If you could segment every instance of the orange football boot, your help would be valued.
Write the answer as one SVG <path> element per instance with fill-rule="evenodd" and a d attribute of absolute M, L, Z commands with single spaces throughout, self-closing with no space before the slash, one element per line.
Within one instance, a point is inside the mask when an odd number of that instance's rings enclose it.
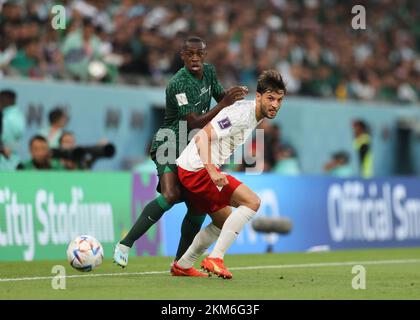
<path fill-rule="evenodd" d="M 201 272 L 196 269 L 193 267 L 187 269 L 181 268 L 175 261 L 172 267 L 171 272 L 173 276 L 181 276 L 200 277 L 208 277 L 210 276 L 206 273 Z"/>
<path fill-rule="evenodd" d="M 211 273 L 213 273 L 225 279 L 231 279 L 233 275 L 227 269 L 224 265 L 223 259 L 219 258 L 213 258 L 207 257 L 201 262 L 200 266 L 205 270 Z"/>

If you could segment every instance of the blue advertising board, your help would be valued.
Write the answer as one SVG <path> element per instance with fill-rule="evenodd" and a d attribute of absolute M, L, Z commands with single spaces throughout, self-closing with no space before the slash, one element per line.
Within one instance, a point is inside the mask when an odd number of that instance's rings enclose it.
<path fill-rule="evenodd" d="M 249 222 L 227 253 L 261 253 L 266 251 L 270 244 L 275 252 L 309 251 L 323 249 L 339 249 L 385 247 L 420 246 L 420 178 L 386 178 L 366 180 L 362 179 L 340 179 L 317 176 L 286 177 L 273 174 L 267 174 L 256 176 L 241 174 L 234 175 L 246 184 L 259 195 L 262 200 L 260 210 L 256 216 L 280 216 L 289 218 L 293 224 L 291 232 L 285 235 L 255 233 Z M 185 204 L 179 204 L 164 215 L 164 239 L 166 255 L 175 255 L 180 233 L 180 228 L 186 209 Z M 211 220 L 207 216 L 204 226 Z"/>

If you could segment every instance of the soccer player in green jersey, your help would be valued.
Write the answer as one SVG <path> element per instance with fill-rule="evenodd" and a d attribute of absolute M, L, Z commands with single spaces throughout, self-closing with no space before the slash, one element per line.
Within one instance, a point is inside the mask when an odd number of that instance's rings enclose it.
<path fill-rule="evenodd" d="M 188 143 L 187 138 L 190 131 L 194 129 L 199 129 L 203 127 L 224 108 L 245 97 L 248 92 L 246 87 L 237 86 L 225 91 L 218 80 L 213 66 L 204 62 L 206 55 L 206 44 L 200 37 L 190 37 L 185 42 L 181 51 L 181 55 L 184 65 L 171 79 L 166 89 L 166 106 L 164 122 L 154 137 L 151 149 L 151 156 L 156 165 L 159 178 L 159 183 L 157 189 L 160 195 L 146 205 L 140 216 L 125 238 L 116 245 L 114 253 L 114 261 L 124 268 L 128 262 L 128 253 L 134 242 L 147 232 L 150 227 L 160 219 L 162 215 L 175 204 L 184 201 L 177 173 L 176 159 Z M 179 259 L 185 252 L 200 229 L 206 215 L 197 215 L 189 208 L 181 226 L 181 237 L 175 260 Z M 217 105 L 210 110 L 210 105 L 212 97 L 217 101 Z M 187 132 L 180 136 L 180 129 L 183 125 Z"/>

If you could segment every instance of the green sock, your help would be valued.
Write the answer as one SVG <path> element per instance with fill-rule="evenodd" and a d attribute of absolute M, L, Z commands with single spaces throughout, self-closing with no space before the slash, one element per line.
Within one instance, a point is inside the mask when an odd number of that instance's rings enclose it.
<path fill-rule="evenodd" d="M 189 212 L 188 211 L 183 220 L 181 228 L 181 236 L 177 251 L 175 260 L 179 260 L 189 247 L 197 233 L 199 232 L 203 223 L 205 219 L 206 215 L 194 215 Z"/>
<path fill-rule="evenodd" d="M 172 206 L 168 204 L 165 198 L 161 195 L 155 199 L 150 202 L 145 206 L 143 211 L 137 220 L 124 239 L 119 242 L 131 248 L 134 242 L 147 232 L 153 224 L 155 224 L 167 210 L 169 210 Z"/>

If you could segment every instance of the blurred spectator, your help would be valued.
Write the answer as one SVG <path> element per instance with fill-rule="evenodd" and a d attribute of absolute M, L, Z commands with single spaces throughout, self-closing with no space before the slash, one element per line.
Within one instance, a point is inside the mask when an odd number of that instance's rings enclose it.
<path fill-rule="evenodd" d="M 273 172 L 284 175 L 296 175 L 300 174 L 300 170 L 299 166 L 294 149 L 289 145 L 282 145 L 280 149 L 277 151 L 276 158 L 277 161 L 273 169 Z"/>
<path fill-rule="evenodd" d="M 357 119 L 352 122 L 352 125 L 354 137 L 354 147 L 357 153 L 359 162 L 360 174 L 363 178 L 368 178 L 373 176 L 373 158 L 371 146 L 371 138 L 368 125 L 362 120 Z"/>
<path fill-rule="evenodd" d="M 37 77 L 69 78 L 85 81 L 118 81 L 122 83 L 131 83 L 161 85 L 181 65 L 173 51 L 187 34 L 205 35 L 208 44 L 213 48 L 207 59 L 222 71 L 221 79 L 225 86 L 241 83 L 251 88 L 259 71 L 272 67 L 278 68 L 284 76 L 291 94 L 369 100 L 378 99 L 408 103 L 418 102 L 420 96 L 419 19 L 418 3 L 413 0 L 364 1 L 363 4 L 369 14 L 368 31 L 351 30 L 351 8 L 360 2 L 354 1 L 312 1 L 254 0 L 246 7 L 241 0 L 213 0 L 191 1 L 174 0 L 163 4 L 156 1 L 64 0 L 68 21 L 66 31 L 51 30 L 48 13 L 53 2 L 45 0 L 33 1 L 7 1 L 0 10 L 0 73 Z"/>
<path fill-rule="evenodd" d="M 276 162 L 275 156 L 278 148 L 280 144 L 279 142 L 280 136 L 280 130 L 277 125 L 273 125 L 268 121 L 264 119 L 257 127 L 258 130 L 263 130 L 264 142 L 262 145 L 262 141 L 257 141 L 258 135 L 254 136 L 251 142 L 244 150 L 244 157 L 243 162 L 239 169 L 243 171 L 247 168 L 255 168 L 255 170 L 267 172 L 272 170 Z M 249 161 L 254 159 L 254 162 Z"/>
<path fill-rule="evenodd" d="M 75 135 L 69 131 L 64 131 L 59 139 L 59 148 L 51 148 L 51 153 L 53 158 L 58 159 L 65 169 L 70 170 L 90 170 L 96 161 L 103 158 L 110 158 L 114 156 L 115 152 L 115 146 L 111 143 L 110 143 L 105 139 L 100 140 L 96 145 L 81 146 L 76 144 Z"/>
<path fill-rule="evenodd" d="M 6 73 L 11 74 L 10 69 L 10 64 L 16 54 L 16 49 L 15 45 L 8 43 L 7 39 L 5 38 L 0 36 L 0 80 L 4 75 Z"/>
<path fill-rule="evenodd" d="M 108 74 L 107 66 L 103 61 L 105 54 L 105 49 L 104 44 L 98 36 L 98 32 L 90 19 L 86 18 L 83 22 L 82 26 L 74 31 L 70 32 L 65 38 L 61 49 L 64 59 L 66 69 L 73 79 L 86 81 L 92 78 L 92 79 L 101 80 Z"/>
<path fill-rule="evenodd" d="M 59 140 L 62 135 L 63 130 L 66 126 L 68 122 L 68 117 L 64 109 L 57 107 L 50 111 L 48 117 L 49 122 L 49 126 L 45 128 L 40 131 L 40 135 L 44 136 L 47 140 L 50 148 L 59 148 Z"/>
<path fill-rule="evenodd" d="M 69 150 L 67 151 L 73 150 L 76 146 L 75 138 L 73 133 L 69 131 L 63 131 L 59 139 L 59 148 L 62 150 Z M 60 161 L 63 166 L 66 170 L 75 170 L 80 169 L 80 166 L 75 160 L 71 159 L 66 159 L 62 158 L 64 159 L 60 159 Z"/>
<path fill-rule="evenodd" d="M 69 131 L 64 131 L 60 137 L 59 140 L 59 148 L 66 150 L 70 150 L 76 147 L 76 145 L 75 138 L 73 133 Z"/>
<path fill-rule="evenodd" d="M 51 159 L 50 151 L 47 140 L 43 136 L 35 135 L 30 139 L 29 146 L 31 155 L 31 159 L 18 165 L 18 170 L 62 170 L 64 169 L 63 165 L 59 161 L 55 159 Z"/>
<path fill-rule="evenodd" d="M 226 163 L 223 168 L 224 170 L 233 171 L 244 171 L 248 168 L 252 168 L 253 171 L 266 172 L 280 172 L 284 174 L 298 174 L 300 171 L 295 151 L 292 146 L 283 141 L 281 128 L 278 124 L 265 120 L 258 125 L 257 129 L 261 130 L 264 138 L 264 142 L 257 140 L 258 135 L 255 135 L 252 139 L 250 143 L 245 144 L 243 158 L 241 164 L 234 164 L 233 161 L 236 157 L 231 157 L 231 162 Z"/>
<path fill-rule="evenodd" d="M 20 161 L 18 153 L 25 130 L 26 125 L 24 116 L 16 104 L 16 93 L 11 90 L 2 90 L 0 93 L 0 112 L 1 116 L 0 119 L 1 123 L 0 138 L 0 170 L 15 170 Z"/>
<path fill-rule="evenodd" d="M 333 176 L 340 177 L 349 177 L 354 176 L 354 173 L 349 163 L 349 155 L 348 153 L 344 151 L 340 151 L 333 154 L 330 160 L 325 164 L 324 169 L 327 173 Z"/>
<path fill-rule="evenodd" d="M 266 124 L 259 128 L 264 129 L 264 155 L 265 161 L 267 165 L 266 171 L 271 170 L 275 166 L 276 162 L 276 156 L 281 144 L 281 131 L 280 127 L 276 124 L 272 124 L 265 120 L 261 124 L 265 123 Z"/>
<path fill-rule="evenodd" d="M 40 45 L 38 41 L 34 39 L 31 39 L 24 43 L 22 48 L 18 50 L 15 56 L 11 62 L 11 66 L 17 71 L 19 75 L 27 76 L 33 78 L 41 78 L 45 76 L 46 72 L 46 63 L 43 56 Z"/>

